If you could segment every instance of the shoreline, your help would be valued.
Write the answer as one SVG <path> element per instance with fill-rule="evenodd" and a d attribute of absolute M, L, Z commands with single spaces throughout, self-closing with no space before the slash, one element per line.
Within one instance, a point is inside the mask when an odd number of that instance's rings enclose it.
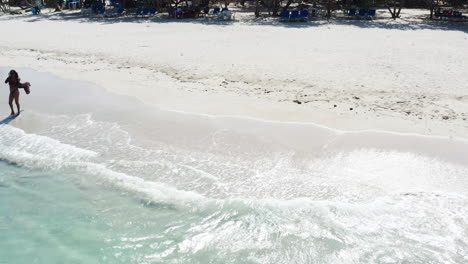
<path fill-rule="evenodd" d="M 123 130 L 132 142 L 139 142 L 139 146 L 146 147 L 157 142 L 155 149 L 160 143 L 177 148 L 231 155 L 238 153 L 250 152 L 251 148 L 266 149 L 279 153 L 295 153 L 296 157 L 310 157 L 333 155 L 341 151 L 350 152 L 364 149 L 404 153 L 414 153 L 464 165 L 467 164 L 465 152 L 468 144 L 468 139 L 460 137 L 453 137 L 394 132 L 374 129 L 370 130 L 344 131 L 309 122 L 285 122 L 241 116 L 210 115 L 163 109 L 155 105 L 146 104 L 128 95 L 120 95 L 87 82 L 69 80 L 50 73 L 46 73 L 26 68 L 18 68 L 25 78 L 35 79 L 38 86 L 45 88 L 33 90 L 35 97 L 23 95 L 22 101 L 32 112 L 21 116 L 11 124 L 30 133 L 37 133 L 43 126 L 47 127 L 47 120 L 62 117 L 90 120 L 91 123 L 102 122 Z M 219 135 L 230 135 L 224 143 L 231 147 L 224 149 L 223 144 L 219 146 L 211 141 Z M 1 73 L 9 70 L 6 68 L 0 68 Z M 68 86 L 68 91 L 61 89 Z M 51 87 L 46 87 L 47 82 Z"/>
<path fill-rule="evenodd" d="M 378 117 L 364 114 L 345 111 L 336 111 L 330 106 L 326 110 L 318 108 L 317 110 L 303 107 L 296 103 L 273 102 L 260 98 L 251 98 L 243 96 L 228 94 L 217 94 L 189 92 L 178 90 L 172 90 L 158 91 L 155 97 L 135 96 L 128 93 L 128 88 L 124 87 L 110 78 L 97 78 L 92 70 L 88 69 L 89 76 L 84 72 L 80 72 L 79 76 L 72 70 L 64 70 L 57 61 L 44 65 L 31 57 L 26 56 L 21 58 L 10 56 L 3 59 L 0 63 L 0 67 L 7 67 L 18 68 L 24 67 L 53 74 L 69 80 L 87 82 L 101 87 L 110 92 L 133 97 L 146 104 L 154 105 L 164 110 L 185 113 L 212 116 L 238 117 L 269 122 L 299 123 L 312 124 L 339 131 L 351 132 L 379 131 L 405 135 L 413 135 L 444 137 L 453 137 L 467 140 L 468 136 L 468 126 L 460 127 L 447 120 L 427 120 L 420 122 L 399 117 Z M 102 70 L 100 76 L 111 76 L 119 66 Z M 356 107 L 353 103 L 344 102 L 345 107 Z M 80 66 L 89 66 L 85 64 L 74 64 Z M 453 126 L 444 126 L 448 123 Z"/>

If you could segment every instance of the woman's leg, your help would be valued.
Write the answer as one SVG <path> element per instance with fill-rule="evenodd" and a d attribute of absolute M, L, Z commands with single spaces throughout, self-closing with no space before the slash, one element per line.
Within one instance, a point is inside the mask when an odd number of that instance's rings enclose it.
<path fill-rule="evenodd" d="M 17 108 L 17 113 L 19 116 L 20 112 L 20 108 L 19 99 L 19 94 L 20 94 L 18 89 L 17 89 L 14 95 L 15 101 Z"/>
<path fill-rule="evenodd" d="M 13 104 L 14 94 L 12 93 L 10 93 L 9 98 L 9 104 L 11 111 L 11 115 L 14 115 L 15 113 L 13 108 Z"/>

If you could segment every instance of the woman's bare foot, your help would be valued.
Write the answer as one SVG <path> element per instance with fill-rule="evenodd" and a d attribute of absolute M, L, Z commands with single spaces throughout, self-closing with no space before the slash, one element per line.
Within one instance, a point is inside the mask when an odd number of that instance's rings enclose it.
<path fill-rule="evenodd" d="M 10 114 L 11 116 L 15 115 L 15 112 L 12 111 Z"/>

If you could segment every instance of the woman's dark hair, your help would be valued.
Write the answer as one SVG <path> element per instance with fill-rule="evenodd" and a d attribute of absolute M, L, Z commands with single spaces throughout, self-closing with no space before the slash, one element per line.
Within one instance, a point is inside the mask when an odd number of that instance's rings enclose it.
<path fill-rule="evenodd" d="M 19 80 L 19 76 L 17 72 L 15 70 L 11 70 L 9 73 L 9 75 L 17 80 Z"/>

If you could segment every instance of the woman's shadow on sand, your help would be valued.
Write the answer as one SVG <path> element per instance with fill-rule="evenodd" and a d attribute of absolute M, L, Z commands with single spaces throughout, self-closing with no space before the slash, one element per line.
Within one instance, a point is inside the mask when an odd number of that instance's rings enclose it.
<path fill-rule="evenodd" d="M 2 120 L 0 121 L 0 125 L 6 125 L 13 121 L 14 120 L 20 115 L 18 114 L 14 114 L 16 115 L 10 115 Z"/>

